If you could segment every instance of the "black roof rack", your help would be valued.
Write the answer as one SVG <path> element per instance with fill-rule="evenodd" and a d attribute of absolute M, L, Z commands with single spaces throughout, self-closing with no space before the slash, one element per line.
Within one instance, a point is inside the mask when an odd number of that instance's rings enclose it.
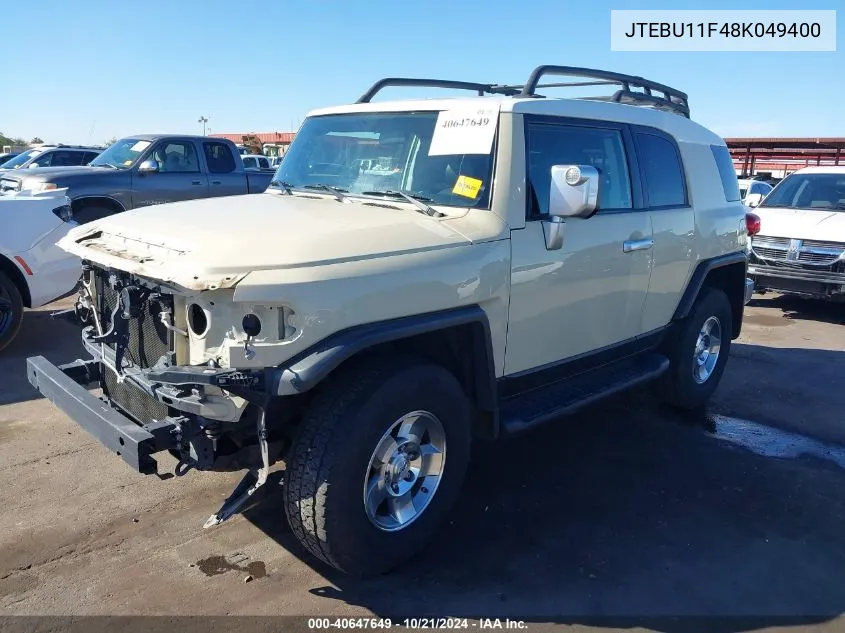
<path fill-rule="evenodd" d="M 676 89 L 641 77 L 594 69 L 566 66 L 544 65 L 535 68 L 524 85 L 505 85 L 434 79 L 400 78 L 387 78 L 379 80 L 363 95 L 358 99 L 357 103 L 368 103 L 380 91 L 389 86 L 430 87 L 467 90 L 476 92 L 480 97 L 484 94 L 543 98 L 535 91 L 539 88 L 564 87 L 577 87 L 607 85 L 621 85 L 620 89 L 608 96 L 578 97 L 585 100 L 607 101 L 632 105 L 645 105 L 674 112 L 689 118 L 690 114 L 687 94 Z M 592 79 L 592 81 L 583 81 L 540 84 L 540 80 L 546 75 L 579 77 Z"/>
<path fill-rule="evenodd" d="M 517 95 L 521 87 L 498 86 L 494 84 L 486 84 L 470 82 L 437 79 L 403 78 L 385 78 L 378 81 L 365 93 L 355 103 L 369 103 L 378 92 L 387 87 L 395 86 L 416 87 L 429 87 L 465 90 L 477 92 L 479 97 L 485 94 L 494 94 Z"/>

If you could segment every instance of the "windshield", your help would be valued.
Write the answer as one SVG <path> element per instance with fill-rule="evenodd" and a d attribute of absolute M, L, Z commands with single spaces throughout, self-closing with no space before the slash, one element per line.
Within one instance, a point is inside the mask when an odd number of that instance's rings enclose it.
<path fill-rule="evenodd" d="M 108 166 L 121 169 L 126 169 L 134 165 L 146 149 L 152 144 L 151 141 L 134 139 L 121 139 L 110 146 L 88 164 L 92 166 Z"/>
<path fill-rule="evenodd" d="M 840 211 L 845 209 L 845 174 L 809 173 L 805 174 L 793 174 L 789 176 L 776 186 L 767 196 L 760 207 L 778 207 L 808 209 L 824 209 Z"/>
<path fill-rule="evenodd" d="M 289 188 L 332 189 L 351 195 L 384 195 L 401 199 L 401 192 L 433 204 L 464 207 L 488 208 L 491 194 L 493 140 L 497 120 L 494 113 L 480 120 L 489 127 L 489 142 L 475 143 L 470 147 L 461 147 L 461 135 L 449 126 L 439 128 L 437 138 L 435 132 L 439 112 L 421 112 L 340 114 L 313 117 L 305 121 L 275 173 L 273 182 Z M 452 151 L 482 151 L 486 153 L 445 153 Z M 435 155 L 430 155 L 433 137 L 437 142 L 434 147 Z"/>
<path fill-rule="evenodd" d="M 37 149 L 33 149 L 24 152 L 12 159 L 2 164 L 2 169 L 16 169 L 31 159 L 40 154 L 43 153 L 43 150 Z"/>

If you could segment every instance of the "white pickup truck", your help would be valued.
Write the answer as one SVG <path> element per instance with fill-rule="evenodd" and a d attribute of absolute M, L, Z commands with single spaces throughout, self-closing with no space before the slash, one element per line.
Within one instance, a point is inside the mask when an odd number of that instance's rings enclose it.
<path fill-rule="evenodd" d="M 757 291 L 769 290 L 830 300 L 845 301 L 845 166 L 822 166 L 806 168 L 795 172 L 780 182 L 754 211 L 761 221 L 760 233 L 752 237 L 749 267 L 749 275 L 755 279 Z"/>
<path fill-rule="evenodd" d="M 65 188 L 37 193 L 22 191 L 0 198 L 0 226 L 4 227 L 0 235 L 0 351 L 8 346 L 19 332 L 24 316 L 24 309 L 39 307 L 73 291 L 81 275 L 81 260 L 55 245 L 77 224 L 71 219 L 70 202 Z"/>

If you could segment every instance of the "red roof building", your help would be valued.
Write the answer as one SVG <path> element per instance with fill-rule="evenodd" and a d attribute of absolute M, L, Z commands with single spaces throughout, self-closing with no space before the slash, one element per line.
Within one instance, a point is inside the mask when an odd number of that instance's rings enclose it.
<path fill-rule="evenodd" d="M 269 156 L 276 156 L 284 154 L 295 136 L 295 132 L 268 132 L 260 133 L 251 132 L 247 133 L 225 133 L 211 134 L 210 136 L 217 138 L 225 138 L 237 144 L 244 144 L 244 137 L 256 137 L 264 145 L 264 153 Z"/>

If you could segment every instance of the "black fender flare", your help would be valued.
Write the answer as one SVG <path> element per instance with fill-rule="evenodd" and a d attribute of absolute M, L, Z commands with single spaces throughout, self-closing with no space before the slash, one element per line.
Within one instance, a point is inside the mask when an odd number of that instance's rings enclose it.
<path fill-rule="evenodd" d="M 484 310 L 477 305 L 472 305 L 448 310 L 398 318 L 357 326 L 342 330 L 313 345 L 276 368 L 268 390 L 270 394 L 280 396 L 291 396 L 307 392 L 316 386 L 343 362 L 376 346 L 460 326 L 470 325 L 472 334 L 468 343 L 472 348 L 471 366 L 475 404 L 481 409 L 493 411 L 497 408 L 496 382 L 492 340 L 488 318 Z"/>
<path fill-rule="evenodd" d="M 743 265 L 743 276 L 747 274 L 748 262 L 748 254 L 744 251 L 739 251 L 703 260 L 698 263 L 675 311 L 672 320 L 674 322 L 680 321 L 688 316 L 708 277 L 714 271 L 728 266 Z M 739 315 L 735 315 L 734 335 L 738 336 L 741 330 L 742 320 L 742 310 Z M 740 308 L 743 308 L 742 296 L 745 292 L 743 287 L 739 292 Z"/>

